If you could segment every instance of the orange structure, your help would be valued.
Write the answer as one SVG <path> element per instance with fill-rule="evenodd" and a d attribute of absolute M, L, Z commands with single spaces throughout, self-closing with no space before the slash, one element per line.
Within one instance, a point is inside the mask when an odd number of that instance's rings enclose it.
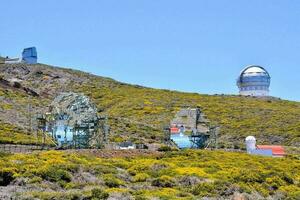
<path fill-rule="evenodd" d="M 257 145 L 257 149 L 262 150 L 272 150 L 272 155 L 275 157 L 282 157 L 286 155 L 283 147 L 278 145 Z"/>
<path fill-rule="evenodd" d="M 177 127 L 171 127 L 170 130 L 171 134 L 178 134 L 179 132 L 179 128 Z"/>

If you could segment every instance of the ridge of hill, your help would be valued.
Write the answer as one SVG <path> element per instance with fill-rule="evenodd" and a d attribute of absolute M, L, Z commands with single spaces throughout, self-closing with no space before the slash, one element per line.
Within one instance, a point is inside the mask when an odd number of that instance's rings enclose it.
<path fill-rule="evenodd" d="M 274 98 L 259 98 L 234 95 L 207 95 L 149 88 L 137 85 L 133 85 L 119 82 L 112 79 L 98 76 L 76 70 L 56 67 L 42 64 L 31 65 L 21 63 L 17 64 L 0 64 L 0 143 L 20 143 L 27 144 L 34 143 L 34 133 L 29 128 L 35 121 L 29 120 L 36 113 L 44 111 L 54 98 L 61 92 L 70 91 L 83 93 L 92 99 L 97 106 L 101 115 L 108 115 L 111 129 L 110 141 L 118 142 L 128 140 L 146 142 L 146 143 L 161 142 L 163 135 L 162 127 L 169 123 L 179 109 L 184 106 L 200 106 L 212 124 L 220 125 L 221 129 L 219 141 L 221 147 L 236 148 L 243 148 L 244 138 L 248 135 L 254 135 L 260 144 L 280 144 L 288 146 L 300 146 L 300 103 Z"/>

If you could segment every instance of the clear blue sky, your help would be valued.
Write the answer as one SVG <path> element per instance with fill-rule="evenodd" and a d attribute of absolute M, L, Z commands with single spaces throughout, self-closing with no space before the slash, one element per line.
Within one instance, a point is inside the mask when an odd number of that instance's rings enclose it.
<path fill-rule="evenodd" d="M 285 99 L 300 101 L 300 0 L 294 0 L 164 0 L 87 0 L 83 1 L 75 0 L 1 0 L 0 9 L 0 55 L 19 56 L 24 47 L 36 46 L 38 50 L 39 62 L 54 65 L 75 68 L 99 75 L 113 78 L 120 81 L 152 87 L 212 94 L 237 94 L 236 79 L 239 73 L 246 65 L 257 64 L 266 68 L 271 73 L 271 95 Z"/>

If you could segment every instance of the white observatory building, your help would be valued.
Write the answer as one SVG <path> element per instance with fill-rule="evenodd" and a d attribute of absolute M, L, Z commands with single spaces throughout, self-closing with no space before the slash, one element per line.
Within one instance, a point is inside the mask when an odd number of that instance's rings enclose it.
<path fill-rule="evenodd" d="M 246 68 L 242 70 L 237 80 L 237 85 L 239 89 L 239 93 L 240 95 L 251 96 L 267 96 L 269 95 L 269 91 L 270 81 L 271 78 L 267 70 L 260 66 L 256 65 L 251 65 L 246 67 Z"/>
<path fill-rule="evenodd" d="M 254 136 L 249 136 L 245 138 L 246 145 L 247 153 L 251 153 L 250 154 L 255 150 L 256 150 L 256 140 Z"/>

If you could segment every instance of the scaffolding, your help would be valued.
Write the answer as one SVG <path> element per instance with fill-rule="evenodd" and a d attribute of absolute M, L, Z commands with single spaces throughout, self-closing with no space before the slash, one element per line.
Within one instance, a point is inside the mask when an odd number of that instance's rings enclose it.
<path fill-rule="evenodd" d="M 207 147 L 208 141 L 210 137 L 210 134 L 199 133 L 195 133 L 195 135 L 193 132 L 193 134 L 189 136 L 189 138 L 191 142 L 191 148 L 197 148 L 195 149 L 205 148 Z"/>
<path fill-rule="evenodd" d="M 202 149 L 210 147 L 211 148 L 218 148 L 217 141 L 218 136 L 219 128 L 218 126 L 211 126 L 210 121 L 206 119 L 205 115 L 201 111 L 200 107 L 195 108 L 187 107 L 177 112 L 174 119 L 170 121 L 170 126 L 164 128 L 164 141 L 166 145 L 176 144 L 180 148 L 189 148 Z M 171 133 L 171 126 L 175 129 L 175 133 Z M 183 134 L 187 131 L 187 135 Z"/>
<path fill-rule="evenodd" d="M 189 137 L 190 140 L 192 145 L 191 148 L 198 148 L 196 149 L 204 148 L 213 147 L 217 149 L 218 148 L 217 141 L 218 134 L 219 130 L 219 127 L 217 126 L 212 126 L 209 128 L 209 132 L 206 133 L 194 131 L 192 133 Z"/>
<path fill-rule="evenodd" d="M 38 127 L 38 131 L 42 133 L 43 137 L 43 144 L 44 144 L 47 136 L 52 138 L 55 142 L 56 146 L 63 149 L 72 148 L 76 149 L 97 148 L 102 148 L 107 141 L 107 139 L 109 132 L 109 126 L 107 125 L 108 117 L 106 116 L 98 116 L 96 106 L 85 96 L 81 94 L 71 93 L 63 93 L 56 97 L 49 107 L 49 111 L 44 114 L 37 115 Z"/>
<path fill-rule="evenodd" d="M 49 143 L 52 146 L 57 146 L 57 144 L 53 137 L 49 137 L 46 129 L 47 127 L 47 118 L 46 116 L 42 114 L 38 114 L 36 117 L 37 124 L 36 135 L 35 133 L 36 143 L 37 145 L 42 144 L 42 147 L 49 146 Z M 41 142 L 40 140 L 41 137 Z"/>

